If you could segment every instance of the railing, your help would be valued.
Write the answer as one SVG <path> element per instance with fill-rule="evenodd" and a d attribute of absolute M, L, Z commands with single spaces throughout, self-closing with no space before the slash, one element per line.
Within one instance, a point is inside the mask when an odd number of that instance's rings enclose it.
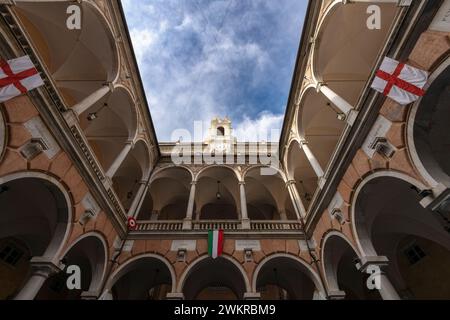
<path fill-rule="evenodd" d="M 171 221 L 165 220 L 163 221 L 138 221 L 136 231 L 146 232 L 151 231 L 157 232 L 164 231 L 203 231 L 222 229 L 226 231 L 239 231 L 246 232 L 250 231 L 255 232 L 292 231 L 302 232 L 301 224 L 297 221 L 275 221 L 265 220 L 251 221 L 250 226 L 250 230 L 246 230 L 242 229 L 240 220 L 215 220 L 193 221 L 191 229 L 183 229 L 183 222 L 178 220 Z"/>
<path fill-rule="evenodd" d="M 138 221 L 136 231 L 181 231 L 183 228 L 183 223 L 178 221 Z"/>
<path fill-rule="evenodd" d="M 301 225 L 299 222 L 295 221 L 266 221 L 262 220 L 260 221 L 251 221 L 251 230 L 254 231 L 274 231 L 283 230 L 302 231 Z"/>
<path fill-rule="evenodd" d="M 214 221 L 198 221 L 193 223 L 193 229 L 202 231 L 213 230 L 221 229 L 226 230 L 239 230 L 240 228 L 240 221 L 235 221 L 231 220 L 227 221 L 223 220 L 222 221 L 216 220 Z"/>

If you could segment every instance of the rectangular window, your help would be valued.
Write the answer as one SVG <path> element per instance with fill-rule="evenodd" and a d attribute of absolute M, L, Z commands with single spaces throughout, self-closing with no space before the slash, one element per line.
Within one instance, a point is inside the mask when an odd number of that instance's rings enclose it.
<path fill-rule="evenodd" d="M 415 264 L 421 260 L 426 256 L 425 252 L 416 244 L 414 244 L 406 248 L 404 252 L 411 266 Z"/>
<path fill-rule="evenodd" d="M 24 252 L 12 244 L 8 242 L 0 251 L 0 259 L 6 263 L 12 266 L 16 266 L 22 257 L 24 253 Z"/>

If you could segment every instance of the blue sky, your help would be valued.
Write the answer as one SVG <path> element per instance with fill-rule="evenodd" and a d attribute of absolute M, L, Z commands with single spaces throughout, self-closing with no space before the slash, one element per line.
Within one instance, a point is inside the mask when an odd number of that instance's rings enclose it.
<path fill-rule="evenodd" d="M 194 121 L 203 121 L 203 132 L 208 129 L 211 118 L 228 116 L 233 122 L 234 134 L 242 141 L 278 140 L 282 125 L 307 4 L 307 0 L 122 0 L 133 43 L 157 135 L 160 142 L 177 140 L 176 129 L 186 129 L 193 135 Z"/>

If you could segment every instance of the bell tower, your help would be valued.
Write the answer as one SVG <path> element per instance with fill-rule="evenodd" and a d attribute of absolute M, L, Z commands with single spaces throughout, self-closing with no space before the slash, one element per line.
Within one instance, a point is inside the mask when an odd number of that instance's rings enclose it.
<path fill-rule="evenodd" d="M 232 136 L 232 129 L 231 120 L 226 117 L 223 120 L 217 117 L 211 120 L 211 124 L 209 130 L 209 134 L 207 139 L 204 143 L 208 144 L 211 151 L 222 152 L 227 152 L 231 150 L 233 144 L 236 143 L 236 138 Z"/>

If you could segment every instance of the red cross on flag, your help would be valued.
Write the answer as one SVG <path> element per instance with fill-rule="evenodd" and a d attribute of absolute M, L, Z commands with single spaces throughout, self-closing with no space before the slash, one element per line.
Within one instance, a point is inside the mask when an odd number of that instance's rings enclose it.
<path fill-rule="evenodd" d="M 372 85 L 372 88 L 397 102 L 402 105 L 407 105 L 417 100 L 425 94 L 424 87 L 428 80 L 428 74 L 427 72 L 397 61 L 387 57 L 386 56 L 380 68 L 377 72 Z"/>
<path fill-rule="evenodd" d="M 4 102 L 14 97 L 18 96 L 38 87 L 45 85 L 29 56 L 24 56 L 19 58 L 13 59 L 8 61 L 0 60 L 0 102 Z"/>

